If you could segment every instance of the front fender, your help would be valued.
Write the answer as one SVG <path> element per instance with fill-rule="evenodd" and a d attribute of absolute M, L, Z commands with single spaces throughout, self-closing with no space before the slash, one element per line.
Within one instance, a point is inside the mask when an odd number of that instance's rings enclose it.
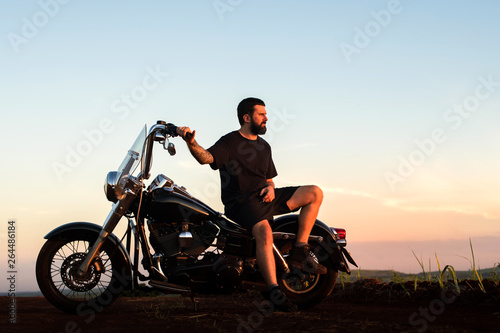
<path fill-rule="evenodd" d="M 54 229 L 47 234 L 44 238 L 48 240 L 56 240 L 60 241 L 73 239 L 74 236 L 77 235 L 83 231 L 86 231 L 91 233 L 95 233 L 97 238 L 102 229 L 102 227 L 96 224 L 88 222 L 72 222 L 60 226 Z M 120 241 L 114 234 L 110 233 L 107 238 L 118 250 L 123 257 L 126 262 L 126 266 L 127 274 L 131 277 L 131 262 L 129 254 L 125 249 L 123 245 Z"/>
<path fill-rule="evenodd" d="M 336 237 L 328 226 L 320 220 L 316 220 L 311 232 L 311 235 L 319 236 L 323 236 L 323 241 L 319 243 L 328 254 L 334 267 L 339 270 L 350 274 L 351 272 L 345 258 L 342 247 L 336 243 Z M 298 214 L 292 214 L 275 218 L 273 226 L 273 231 L 279 231 L 293 233 L 297 234 L 298 228 Z"/>

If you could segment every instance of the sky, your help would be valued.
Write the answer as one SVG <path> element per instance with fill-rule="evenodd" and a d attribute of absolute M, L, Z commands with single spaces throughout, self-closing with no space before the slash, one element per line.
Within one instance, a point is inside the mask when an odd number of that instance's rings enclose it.
<path fill-rule="evenodd" d="M 237 129 L 236 106 L 244 97 L 261 97 L 266 103 L 269 119 L 266 139 L 272 146 L 277 172 L 276 186 L 316 184 L 324 190 L 324 200 L 318 218 L 326 224 L 347 229 L 348 248 L 361 269 L 390 269 L 411 274 L 422 271 L 413 253 L 433 269 L 449 264 L 458 269 L 471 269 L 473 247 L 476 266 L 488 268 L 500 262 L 499 154 L 500 124 L 499 3 L 495 1 L 319 1 L 210 0 L 188 1 L 72 1 L 66 0 L 0 1 L 0 97 L 3 189 L 0 195 L 0 240 L 3 250 L 1 269 L 7 274 L 8 221 L 15 221 L 17 290 L 37 290 L 34 272 L 35 259 L 48 231 L 70 221 L 90 221 L 101 225 L 111 207 L 102 190 L 106 173 L 115 170 L 142 127 L 162 120 L 196 129 L 198 143 L 207 148 L 225 133 Z M 217 173 L 196 163 L 181 140 L 176 139 L 177 155 L 172 158 L 158 146 L 150 181 L 160 172 L 166 175 L 218 211 L 223 211 Z M 0 285 L 4 291 L 8 281 L 2 278 Z"/>

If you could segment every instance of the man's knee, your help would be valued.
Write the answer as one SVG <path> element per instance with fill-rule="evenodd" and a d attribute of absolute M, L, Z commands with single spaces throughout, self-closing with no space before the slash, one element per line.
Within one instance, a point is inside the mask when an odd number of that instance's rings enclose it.
<path fill-rule="evenodd" d="M 307 196 L 309 203 L 321 203 L 323 199 L 323 192 L 320 187 L 319 187 L 315 185 L 308 185 L 307 187 L 306 185 L 306 190 Z"/>
<path fill-rule="evenodd" d="M 268 221 L 267 220 L 263 220 L 254 225 L 252 229 L 252 234 L 255 238 L 257 242 L 271 242 L 272 244 L 273 238 L 272 229 Z"/>
<path fill-rule="evenodd" d="M 312 191 L 314 196 L 314 200 L 317 202 L 321 203 L 323 199 L 323 192 L 321 188 L 315 185 L 312 185 Z"/>

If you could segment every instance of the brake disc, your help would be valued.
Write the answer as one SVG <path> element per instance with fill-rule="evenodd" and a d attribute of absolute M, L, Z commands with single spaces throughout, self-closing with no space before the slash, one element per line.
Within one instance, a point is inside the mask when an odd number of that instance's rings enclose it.
<path fill-rule="evenodd" d="M 84 260 L 87 254 L 85 253 L 74 253 L 66 258 L 61 266 L 60 272 L 62 280 L 66 286 L 72 290 L 80 292 L 85 292 L 91 290 L 99 283 L 102 271 L 103 264 L 100 258 L 98 257 L 83 276 L 78 276 L 77 272 L 79 267 Z"/>

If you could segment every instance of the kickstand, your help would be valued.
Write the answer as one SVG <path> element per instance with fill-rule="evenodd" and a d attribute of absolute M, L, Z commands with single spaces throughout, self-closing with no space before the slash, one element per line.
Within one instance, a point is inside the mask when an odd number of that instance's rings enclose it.
<path fill-rule="evenodd" d="M 193 304 L 194 310 L 196 312 L 198 312 L 199 308 L 199 302 L 200 301 L 196 300 L 195 296 L 197 296 L 193 293 L 191 293 L 191 300 Z"/>

